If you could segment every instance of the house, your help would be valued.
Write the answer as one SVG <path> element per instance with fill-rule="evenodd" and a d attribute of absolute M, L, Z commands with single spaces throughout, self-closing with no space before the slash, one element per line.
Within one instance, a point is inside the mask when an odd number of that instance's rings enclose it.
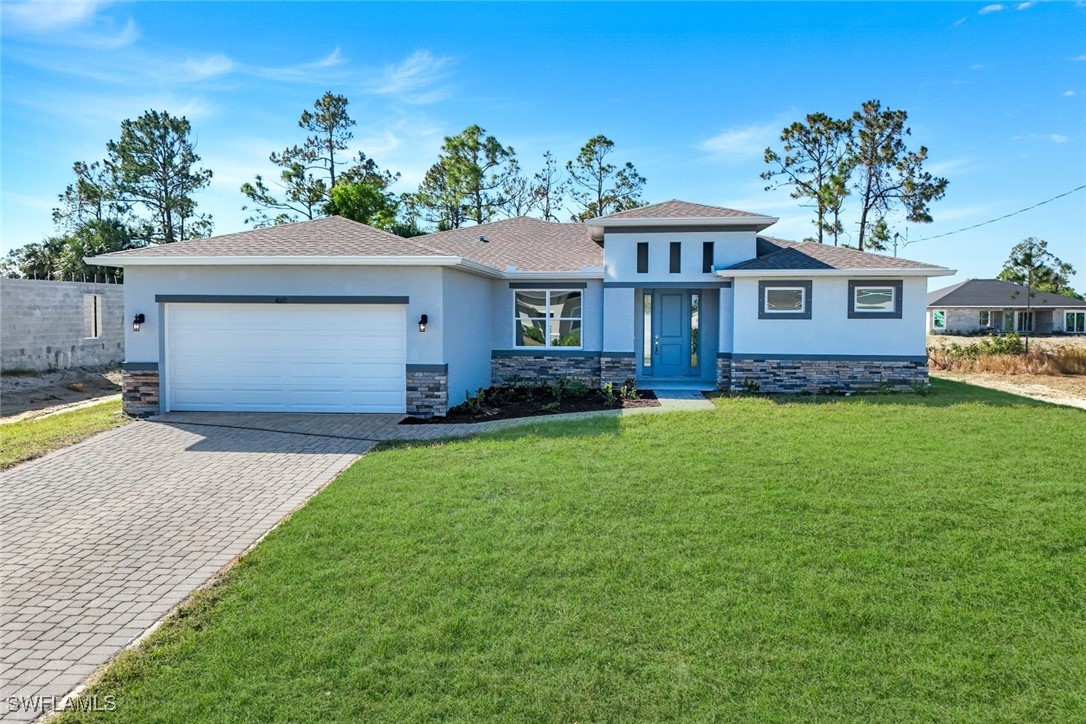
<path fill-rule="evenodd" d="M 778 220 L 770 216 L 671 200 L 578 223 L 554 223 L 522 217 L 407 239 L 337 217 L 102 255 L 90 262 L 124 267 L 126 315 L 130 319 L 124 368 L 125 408 L 136 415 L 169 410 L 372 412 L 442 415 L 476 389 L 494 384 L 577 377 L 593 385 L 636 379 L 642 387 L 680 386 L 773 392 L 891 386 L 903 388 L 928 381 L 923 318 L 927 278 L 954 273 L 941 267 L 814 243 L 794 243 L 759 235 Z"/>
<path fill-rule="evenodd" d="M 1086 332 L 1086 302 L 1069 296 L 1034 290 L 1029 294 L 1026 286 L 995 279 L 972 279 L 929 293 L 927 301 L 927 329 L 931 334 L 967 334 L 981 332 L 1011 332 L 1042 334 L 1058 333 L 1081 334 Z"/>

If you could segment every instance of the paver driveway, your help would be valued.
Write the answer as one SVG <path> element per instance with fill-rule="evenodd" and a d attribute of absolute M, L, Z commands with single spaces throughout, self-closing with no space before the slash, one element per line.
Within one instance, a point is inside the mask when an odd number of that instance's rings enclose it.
<path fill-rule="evenodd" d="M 32 719 L 42 711 L 13 711 L 9 697 L 56 696 L 58 700 L 237 556 L 374 444 L 349 437 L 349 425 L 336 437 L 190 424 L 168 418 L 161 422 L 137 422 L 7 471 L 0 491 L 0 719 Z M 385 416 L 367 416 L 366 431 L 388 428 L 399 417 Z"/>

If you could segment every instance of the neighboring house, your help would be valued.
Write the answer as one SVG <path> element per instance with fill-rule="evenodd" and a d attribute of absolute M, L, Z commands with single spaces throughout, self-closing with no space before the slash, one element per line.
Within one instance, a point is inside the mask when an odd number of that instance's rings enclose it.
<path fill-rule="evenodd" d="M 442 415 L 476 389 L 493 384 L 578 377 L 594 385 L 636 379 L 642 387 L 684 386 L 773 392 L 911 385 L 928 381 L 923 318 L 927 277 L 953 274 L 946 268 L 814 243 L 794 243 L 757 236 L 778 219 L 730 209 L 671 201 L 578 223 L 554 223 L 523 217 L 407 239 L 337 217 L 98 256 L 92 263 L 125 267 L 126 316 L 143 319 L 138 331 L 128 330 L 125 407 L 136 415 L 168 410 L 375 412 Z"/>
<path fill-rule="evenodd" d="M 5 371 L 20 370 L 45 370 L 114 365 L 124 360 L 124 301 L 122 285 L 102 283 L 0 278 L 0 369 Z"/>
<path fill-rule="evenodd" d="M 1028 295 L 1026 286 L 995 279 L 973 279 L 927 294 L 927 323 L 929 334 L 967 334 L 981 332 L 1011 332 L 1042 334 L 1058 333 L 1081 334 L 1086 332 L 1086 302 L 1069 296 L 1034 290 Z"/>

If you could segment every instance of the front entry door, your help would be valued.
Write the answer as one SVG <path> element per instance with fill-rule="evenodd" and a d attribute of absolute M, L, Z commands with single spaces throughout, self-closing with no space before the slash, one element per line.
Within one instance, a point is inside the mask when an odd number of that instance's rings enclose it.
<path fill-rule="evenodd" d="M 653 293 L 652 314 L 652 374 L 656 377 L 670 377 L 689 376 L 696 371 L 692 369 L 691 338 L 691 293 L 687 290 L 657 290 Z"/>

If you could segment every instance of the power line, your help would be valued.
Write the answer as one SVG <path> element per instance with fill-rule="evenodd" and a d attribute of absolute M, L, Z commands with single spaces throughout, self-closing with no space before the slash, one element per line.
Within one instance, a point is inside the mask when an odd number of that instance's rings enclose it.
<path fill-rule="evenodd" d="M 989 220 L 956 230 L 924 238 L 918 239 L 911 243 L 932 240 L 974 229 L 1006 219 L 1036 208 L 1084 189 L 1086 189 L 1086 185 L 1082 185 L 1055 196 L 1022 209 Z"/>

